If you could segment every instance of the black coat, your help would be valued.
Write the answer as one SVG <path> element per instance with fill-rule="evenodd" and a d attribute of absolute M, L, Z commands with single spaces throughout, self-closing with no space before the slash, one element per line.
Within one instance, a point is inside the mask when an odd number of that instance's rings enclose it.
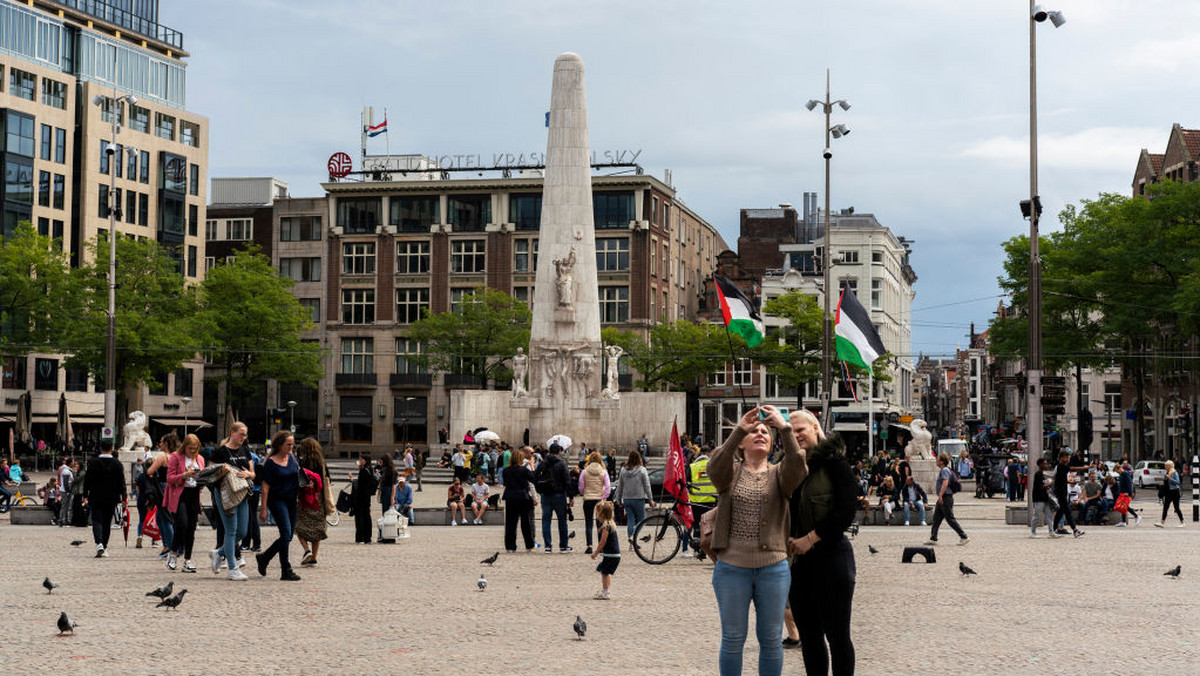
<path fill-rule="evenodd" d="M 353 494 L 353 498 L 354 504 L 358 507 L 365 507 L 369 509 L 372 498 L 378 489 L 378 482 L 374 474 L 368 465 L 364 465 L 359 472 Z"/>
<path fill-rule="evenodd" d="M 89 462 L 84 481 L 84 495 L 88 500 L 90 505 L 97 507 L 111 507 L 123 502 L 126 495 L 126 486 L 124 470 L 119 461 L 111 457 L 99 457 Z"/>

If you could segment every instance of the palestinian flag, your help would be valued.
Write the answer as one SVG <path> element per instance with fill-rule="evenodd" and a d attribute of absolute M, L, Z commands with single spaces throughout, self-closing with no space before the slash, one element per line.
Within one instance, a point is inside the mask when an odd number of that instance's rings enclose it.
<path fill-rule="evenodd" d="M 835 321 L 836 351 L 839 359 L 859 366 L 873 373 L 871 365 L 881 355 L 887 351 L 867 312 L 859 302 L 850 287 L 844 285 L 839 301 Z"/>
<path fill-rule="evenodd" d="M 751 302 L 733 282 L 721 276 L 713 274 L 724 322 L 727 330 L 741 336 L 750 348 L 758 346 L 763 340 L 765 333 L 764 325 L 760 315 Z"/>

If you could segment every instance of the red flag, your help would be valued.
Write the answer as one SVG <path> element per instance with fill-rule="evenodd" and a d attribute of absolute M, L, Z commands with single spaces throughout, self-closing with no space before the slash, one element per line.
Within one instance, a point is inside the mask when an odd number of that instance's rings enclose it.
<path fill-rule="evenodd" d="M 676 511 L 680 519 L 688 529 L 692 528 L 693 518 L 687 487 L 688 477 L 688 470 L 681 445 L 677 427 L 677 421 L 674 420 L 670 439 L 669 452 L 667 457 L 664 478 L 664 487 L 666 491 L 676 498 Z"/>

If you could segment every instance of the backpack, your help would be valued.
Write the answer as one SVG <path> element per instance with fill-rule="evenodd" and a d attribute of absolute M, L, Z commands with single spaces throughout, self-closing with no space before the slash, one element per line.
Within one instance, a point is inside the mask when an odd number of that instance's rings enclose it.
<path fill-rule="evenodd" d="M 952 470 L 950 472 L 950 477 L 948 483 L 948 489 L 952 495 L 962 491 L 962 485 L 957 473 Z"/>
<path fill-rule="evenodd" d="M 553 470 L 555 465 L 562 461 L 553 456 L 549 456 L 540 464 L 534 474 L 534 478 L 535 490 L 540 494 L 550 494 L 562 492 L 559 486 Z"/>

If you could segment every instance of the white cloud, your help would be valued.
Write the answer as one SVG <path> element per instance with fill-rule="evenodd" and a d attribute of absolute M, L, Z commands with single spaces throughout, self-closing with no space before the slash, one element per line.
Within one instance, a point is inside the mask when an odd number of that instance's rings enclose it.
<path fill-rule="evenodd" d="M 1068 134 L 1038 133 L 1038 166 L 1094 170 L 1114 166 L 1126 168 L 1131 174 L 1139 152 L 1143 147 L 1161 153 L 1155 144 L 1163 145 L 1166 132 L 1161 128 L 1131 127 L 1095 127 Z M 958 157 L 981 159 L 1008 166 L 1029 164 L 1029 137 L 994 136 L 969 144 L 957 153 Z"/>

